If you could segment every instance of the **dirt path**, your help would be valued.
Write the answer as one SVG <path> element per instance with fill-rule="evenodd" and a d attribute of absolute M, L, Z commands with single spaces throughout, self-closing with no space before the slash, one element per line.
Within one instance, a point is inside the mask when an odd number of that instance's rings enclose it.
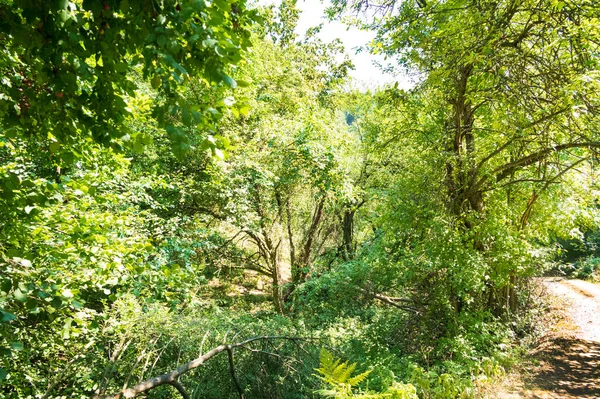
<path fill-rule="evenodd" d="M 564 300 L 565 305 L 564 314 L 573 328 L 561 331 L 559 328 L 555 335 L 540 346 L 534 356 L 540 361 L 540 366 L 525 383 L 530 387 L 529 393 L 531 398 L 600 398 L 600 286 L 580 280 L 568 280 L 557 278 L 550 278 L 543 281 L 550 294 Z"/>
<path fill-rule="evenodd" d="M 543 281 L 549 292 L 557 297 L 566 299 L 569 306 L 566 310 L 567 315 L 571 321 L 577 328 L 575 332 L 575 338 L 600 343 L 600 286 L 595 284 L 580 280 L 569 280 L 557 278 L 550 278 Z"/>
<path fill-rule="evenodd" d="M 511 398 L 545 399 L 600 398 L 600 286 L 580 280 L 568 280 L 560 278 L 548 278 L 541 280 L 548 292 L 559 300 L 561 309 L 555 310 L 562 313 L 562 320 L 554 326 L 554 331 L 546 336 L 532 354 L 532 361 L 530 367 L 523 367 L 523 372 L 508 392 L 504 391 L 497 394 L 496 398 L 513 399 Z"/>

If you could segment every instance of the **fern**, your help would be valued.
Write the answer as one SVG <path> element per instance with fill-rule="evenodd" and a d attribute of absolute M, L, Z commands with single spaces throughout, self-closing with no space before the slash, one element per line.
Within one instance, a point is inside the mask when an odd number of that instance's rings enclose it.
<path fill-rule="evenodd" d="M 384 393 L 362 392 L 354 392 L 357 386 L 365 380 L 372 370 L 367 370 L 366 372 L 353 376 L 357 363 L 350 364 L 334 358 L 332 354 L 323 348 L 320 355 L 320 367 L 315 370 L 319 373 L 318 377 L 328 385 L 328 389 L 323 389 L 316 392 L 326 397 L 340 399 L 356 398 L 365 399 L 418 399 L 415 386 L 411 384 L 406 384 L 395 382 Z"/>
<path fill-rule="evenodd" d="M 352 375 L 356 369 L 357 363 L 350 364 L 347 362 L 342 362 L 341 359 L 335 359 L 330 352 L 323 348 L 320 355 L 320 367 L 316 370 L 320 375 L 317 376 L 324 381 L 331 388 L 318 391 L 318 393 L 327 397 L 338 398 L 376 398 L 381 396 L 374 396 L 370 394 L 363 394 L 357 395 L 353 393 L 353 389 L 359 384 L 364 381 L 371 371 L 370 370 L 352 377 Z"/>

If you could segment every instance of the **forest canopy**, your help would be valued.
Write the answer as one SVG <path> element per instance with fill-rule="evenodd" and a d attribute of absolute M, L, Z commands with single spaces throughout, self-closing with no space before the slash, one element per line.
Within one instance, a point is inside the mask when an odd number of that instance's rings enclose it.
<path fill-rule="evenodd" d="M 0 0 L 0 398 L 19 398 L 234 397 L 259 398 L 331 397 L 472 398 L 480 381 L 498 376 L 510 362 L 510 348 L 536 331 L 539 305 L 533 300 L 531 278 L 570 265 L 592 275 L 599 262 L 597 165 L 600 139 L 600 9 L 592 0 L 480 0 L 332 1 L 327 16 L 376 34 L 366 50 L 397 62 L 390 70 L 397 81 L 408 74 L 416 77 L 413 88 L 401 90 L 398 83 L 360 90 L 349 76 L 354 64 L 340 41 L 323 41 L 318 26 L 299 33 L 300 11 L 293 0 L 266 6 L 238 0 L 56 0 Z"/>

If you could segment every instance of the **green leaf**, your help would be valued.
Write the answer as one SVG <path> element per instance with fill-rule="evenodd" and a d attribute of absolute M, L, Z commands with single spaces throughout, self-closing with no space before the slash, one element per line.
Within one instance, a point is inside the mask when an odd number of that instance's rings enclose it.
<path fill-rule="evenodd" d="M 64 339 L 68 339 L 70 336 L 70 332 L 73 321 L 73 319 L 71 318 L 67 318 L 63 327 L 62 334 L 62 335 Z"/>
<path fill-rule="evenodd" d="M 162 81 L 160 76 L 155 74 L 151 81 L 151 85 L 153 89 L 157 89 L 160 87 L 161 81 Z"/>
<path fill-rule="evenodd" d="M 203 40 L 202 45 L 205 47 L 211 47 L 215 46 L 218 42 L 217 40 L 209 38 L 210 39 L 207 39 Z"/>
<path fill-rule="evenodd" d="M 55 153 L 60 149 L 61 145 L 59 142 L 53 142 L 49 145 L 49 149 L 51 153 Z"/>
<path fill-rule="evenodd" d="M 37 308 L 37 302 L 35 299 L 31 298 L 27 299 L 27 300 L 25 305 L 28 310 L 32 310 L 36 308 Z"/>
<path fill-rule="evenodd" d="M 249 116 L 250 110 L 251 112 L 251 107 L 248 105 L 244 105 L 239 108 L 239 113 L 244 116 L 246 117 Z"/>
<path fill-rule="evenodd" d="M 167 125 L 165 128 L 169 136 L 169 137 L 173 142 L 178 143 L 185 141 L 186 136 L 184 132 L 180 129 L 179 128 L 172 125 Z"/>
<path fill-rule="evenodd" d="M 61 10 L 59 11 L 58 12 L 59 20 L 64 23 L 65 22 L 70 19 L 70 15 L 68 11 L 66 10 Z"/>
<path fill-rule="evenodd" d="M 25 302 L 27 299 L 27 295 L 23 293 L 20 289 L 15 289 L 13 293 L 13 295 L 16 300 L 20 302 Z"/>
<path fill-rule="evenodd" d="M 24 349 L 24 345 L 20 342 L 12 342 L 11 344 L 11 348 L 16 351 L 22 351 Z"/>
<path fill-rule="evenodd" d="M 187 107 L 183 107 L 182 110 L 182 122 L 186 125 L 191 125 L 192 119 L 191 120 L 191 115 L 189 110 Z"/>
<path fill-rule="evenodd" d="M 6 293 L 8 293 L 12 287 L 12 281 L 9 279 L 4 279 L 0 285 L 0 290 Z"/>
<path fill-rule="evenodd" d="M 215 4 L 222 10 L 225 11 L 231 11 L 231 8 L 226 0 L 214 0 Z"/>
<path fill-rule="evenodd" d="M 53 307 L 57 309 L 61 307 L 63 302 L 61 298 L 57 296 L 55 296 L 51 302 Z"/>
<path fill-rule="evenodd" d="M 128 68 L 128 65 L 124 62 L 119 62 L 115 64 L 114 69 L 118 72 L 124 73 L 127 72 Z"/>
<path fill-rule="evenodd" d="M 1 310 L 0 309 L 0 313 L 2 316 L 0 320 L 1 321 L 7 323 L 11 321 L 16 319 L 16 317 L 14 314 Z"/>
<path fill-rule="evenodd" d="M 219 75 L 226 84 L 233 89 L 237 87 L 237 82 L 232 78 L 226 74 L 221 72 Z"/>
<path fill-rule="evenodd" d="M 79 309 L 83 308 L 83 303 L 80 302 L 76 300 L 72 300 L 71 305 L 72 303 L 72 305 L 75 309 Z"/>
<path fill-rule="evenodd" d="M 221 116 L 221 114 L 217 109 L 213 107 L 209 107 L 208 109 L 207 107 L 207 112 L 208 112 L 213 115 L 217 116 Z"/>

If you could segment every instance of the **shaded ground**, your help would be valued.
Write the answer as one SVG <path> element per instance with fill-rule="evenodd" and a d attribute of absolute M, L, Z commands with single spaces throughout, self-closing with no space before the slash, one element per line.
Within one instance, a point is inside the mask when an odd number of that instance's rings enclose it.
<path fill-rule="evenodd" d="M 600 398 L 600 286 L 580 280 L 568 280 L 560 278 L 549 278 L 542 281 L 543 286 L 557 299 L 549 317 L 556 317 L 551 330 L 531 354 L 531 362 L 522 366 L 520 375 L 509 376 L 495 393 L 485 397 L 509 399 L 517 398 L 542 399 Z"/>
<path fill-rule="evenodd" d="M 529 398 L 600 398 L 600 343 L 576 338 L 558 338 L 551 341 L 535 354 L 535 358 L 539 360 L 540 364 L 535 373 L 525 380 L 526 391 L 522 397 Z"/>

